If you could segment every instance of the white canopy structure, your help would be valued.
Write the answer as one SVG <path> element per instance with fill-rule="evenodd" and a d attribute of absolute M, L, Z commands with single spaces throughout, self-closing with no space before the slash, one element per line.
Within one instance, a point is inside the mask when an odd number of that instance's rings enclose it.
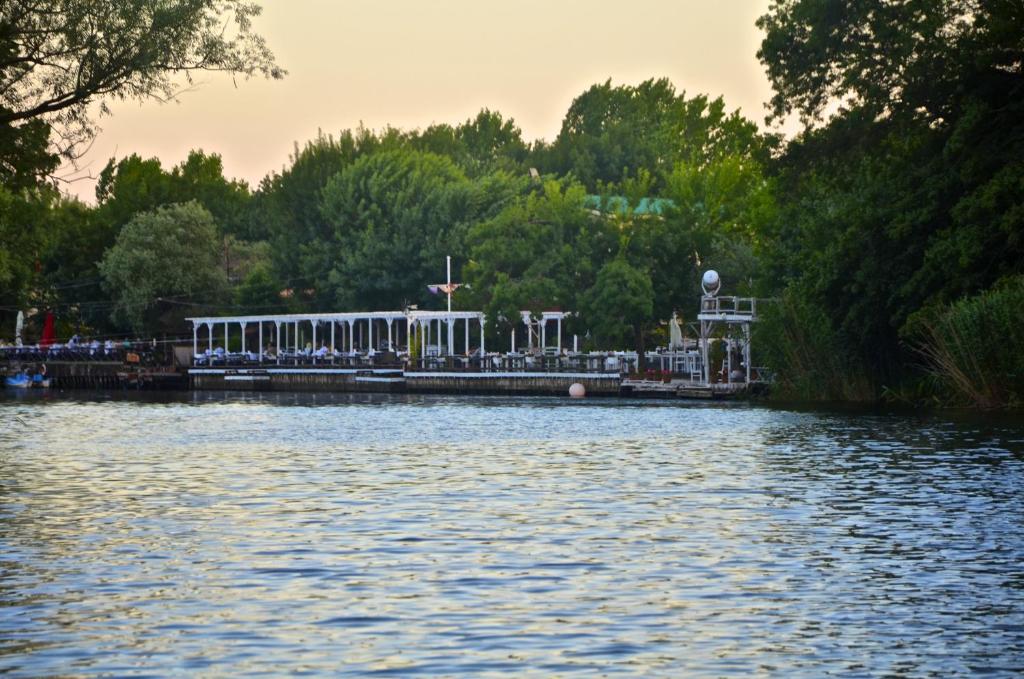
<path fill-rule="evenodd" d="M 185 319 L 193 323 L 193 355 L 199 355 L 199 330 L 206 325 L 208 332 L 208 345 L 211 352 L 215 349 L 215 328 L 223 328 L 224 349 L 228 348 L 233 326 L 238 326 L 241 337 L 241 353 L 250 353 L 246 338 L 248 326 L 257 325 L 257 352 L 261 359 L 265 356 L 267 346 L 264 342 L 264 329 L 268 332 L 267 338 L 274 342 L 275 354 L 303 351 L 302 336 L 308 329 L 308 342 L 315 350 L 321 346 L 329 347 L 330 353 L 347 352 L 390 350 L 396 345 L 396 333 L 402 324 L 395 321 L 406 320 L 407 314 L 401 311 L 290 314 L 210 317 L 196 317 Z"/>
<path fill-rule="evenodd" d="M 485 315 L 479 311 L 424 311 L 413 309 L 406 311 L 386 311 L 191 317 L 193 336 L 193 355 L 200 356 L 200 344 L 212 354 L 221 346 L 226 353 L 233 337 L 240 339 L 237 346 L 242 354 L 250 354 L 262 361 L 269 353 L 275 356 L 316 352 L 323 347 L 333 355 L 393 351 L 402 347 L 410 350 L 413 341 L 419 342 L 420 356 L 444 356 L 485 354 Z M 521 321 L 527 331 L 526 351 L 553 349 L 562 353 L 562 321 L 569 313 L 560 311 L 545 311 L 536 319 L 529 311 L 521 311 Z M 511 339 L 511 352 L 516 354 L 516 331 L 514 327 Z M 549 347 L 551 323 L 555 325 L 555 342 Z M 458 342 L 455 331 L 461 325 L 463 340 Z M 573 352 L 578 349 L 578 338 L 573 337 Z M 255 346 L 251 339 L 253 325 L 256 329 Z M 475 347 L 473 340 L 479 338 Z"/>
<path fill-rule="evenodd" d="M 463 321 L 464 333 L 464 355 L 470 355 L 471 326 L 479 326 L 479 351 L 481 355 L 485 352 L 485 340 L 484 335 L 485 317 L 482 312 L 472 311 L 425 311 L 413 310 L 405 314 L 407 321 L 407 337 L 412 337 L 415 331 L 421 344 L 420 356 L 426 356 L 430 353 L 437 355 L 455 355 L 455 328 L 458 321 Z M 436 323 L 436 333 L 432 330 Z M 431 344 L 432 337 L 435 343 Z"/>

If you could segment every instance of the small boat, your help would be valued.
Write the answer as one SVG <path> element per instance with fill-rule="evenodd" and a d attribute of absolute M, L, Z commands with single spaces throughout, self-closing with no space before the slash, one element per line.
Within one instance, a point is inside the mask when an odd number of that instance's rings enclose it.
<path fill-rule="evenodd" d="M 31 376 L 23 371 L 18 373 L 5 377 L 5 387 L 18 388 L 48 388 L 50 385 L 50 379 L 43 374 L 38 373 Z"/>
<path fill-rule="evenodd" d="M 14 375 L 8 376 L 5 377 L 5 386 L 15 388 L 30 388 L 32 385 L 32 380 L 25 372 L 21 372 Z"/>

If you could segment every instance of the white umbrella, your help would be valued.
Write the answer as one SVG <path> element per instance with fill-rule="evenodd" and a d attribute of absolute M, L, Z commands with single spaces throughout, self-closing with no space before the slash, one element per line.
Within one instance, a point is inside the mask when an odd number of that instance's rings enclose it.
<path fill-rule="evenodd" d="M 681 327 L 677 316 L 674 312 L 670 324 L 670 349 L 679 349 L 683 348 L 683 339 Z"/>
<path fill-rule="evenodd" d="M 16 319 L 15 338 L 15 346 L 21 347 L 23 343 L 22 340 L 22 336 L 24 321 L 24 315 L 22 311 L 18 311 Z"/>

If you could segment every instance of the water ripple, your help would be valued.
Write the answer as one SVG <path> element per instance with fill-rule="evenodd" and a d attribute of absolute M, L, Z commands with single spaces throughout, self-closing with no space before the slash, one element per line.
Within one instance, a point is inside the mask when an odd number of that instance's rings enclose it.
<path fill-rule="evenodd" d="M 198 394 L 188 397 L 80 400 L 41 397 L 0 399 L 0 673 L 19 675 L 315 674 L 348 675 L 557 675 L 583 672 L 632 675 L 919 676 L 1018 675 L 1024 664 L 1024 426 L 918 417 L 791 412 L 741 406 L 640 403 L 604 400 Z"/>

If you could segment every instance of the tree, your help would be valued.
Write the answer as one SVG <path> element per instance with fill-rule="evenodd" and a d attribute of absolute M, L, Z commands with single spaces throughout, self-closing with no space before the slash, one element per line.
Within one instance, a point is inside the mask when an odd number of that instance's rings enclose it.
<path fill-rule="evenodd" d="M 322 212 L 333 228 L 332 241 L 313 244 L 308 247 L 310 267 L 317 258 L 330 265 L 329 284 L 337 304 L 346 309 L 399 308 L 408 303 L 429 303 L 427 285 L 438 281 L 447 254 L 454 255 L 453 270 L 461 268 L 464 238 L 469 225 L 492 216 L 523 184 L 500 172 L 472 182 L 450 158 L 406 149 L 383 151 L 363 157 L 330 180 L 323 191 Z"/>
<path fill-rule="evenodd" d="M 0 290 L 0 311 L 12 319 L 18 310 L 31 302 L 38 301 L 34 295 L 38 285 L 40 261 L 52 241 L 53 235 L 49 227 L 51 220 L 51 209 L 58 199 L 57 192 L 49 187 L 11 191 L 0 185 Z"/>
<path fill-rule="evenodd" d="M 467 238 L 470 250 L 469 260 L 462 273 L 472 289 L 472 303 L 486 310 L 490 332 L 497 334 L 503 330 L 503 323 L 518 319 L 510 315 L 512 307 L 537 312 L 553 308 L 572 310 L 577 308 L 577 294 L 592 285 L 596 269 L 617 243 L 617 238 L 606 222 L 596 218 L 584 208 L 585 190 L 579 183 L 549 180 L 538 190 L 511 202 L 491 219 L 482 221 L 470 228 Z"/>
<path fill-rule="evenodd" d="M 631 264 L 620 256 L 606 263 L 599 271 L 594 285 L 582 296 L 581 305 L 584 321 L 602 346 L 624 346 L 631 338 L 638 353 L 638 370 L 643 372 L 646 366 L 645 357 L 645 333 L 653 318 L 654 288 L 650 277 L 647 272 Z"/>
<path fill-rule="evenodd" d="M 196 202 L 162 207 L 136 216 L 121 231 L 114 246 L 106 253 L 100 265 L 104 286 L 114 301 L 112 320 L 138 333 L 160 329 L 172 332 L 180 332 L 187 312 L 203 306 L 215 306 L 221 299 L 227 282 L 220 260 L 220 243 L 213 219 L 209 212 Z"/>
<path fill-rule="evenodd" d="M 756 22 L 766 34 L 758 54 L 776 91 L 771 103 L 774 117 L 780 118 L 796 110 L 807 125 L 821 119 L 830 106 L 840 102 L 845 108 L 866 108 L 874 117 L 909 113 L 936 125 L 958 118 L 962 94 L 969 91 L 1018 89 L 1024 72 L 1021 43 L 1024 32 L 1024 5 L 1003 0 L 979 3 L 974 0 L 909 0 L 901 3 L 882 0 L 775 0 L 768 13 Z"/>
<path fill-rule="evenodd" d="M 756 125 L 736 112 L 726 113 L 724 101 L 700 95 L 687 99 L 685 93 L 678 95 L 670 82 L 665 78 L 648 80 L 637 86 L 612 86 L 610 81 L 591 87 L 575 99 L 566 114 L 558 136 L 552 145 L 538 153 L 538 160 L 543 170 L 563 174 L 571 173 L 591 191 L 599 191 L 603 185 L 614 184 L 643 170 L 649 172 L 654 180 L 653 188 L 660 191 L 662 179 L 678 161 L 699 165 L 723 154 L 734 154 L 766 160 L 773 141 L 759 134 Z"/>
<path fill-rule="evenodd" d="M 106 250 L 114 243 L 119 229 L 103 218 L 98 210 L 75 199 L 66 197 L 52 203 L 45 225 L 48 236 L 46 246 L 41 257 L 41 274 L 33 286 L 41 305 L 57 312 L 58 319 L 79 326 L 84 325 L 91 328 L 107 328 L 110 323 L 109 315 L 110 301 L 102 289 L 98 267 Z"/>
<path fill-rule="evenodd" d="M 42 120 L 32 120 L 18 126 L 13 126 L 0 124 L 0 184 L 11 190 L 18 190 L 36 186 L 40 179 L 49 175 L 59 166 L 59 157 L 51 150 L 49 142 L 50 126 Z"/>
<path fill-rule="evenodd" d="M 184 161 L 167 172 L 157 158 L 143 159 L 135 153 L 118 161 L 111 159 L 100 173 L 95 193 L 103 217 L 117 228 L 126 223 L 138 213 L 152 210 L 163 205 L 196 200 L 212 214 L 222 233 L 236 235 L 247 232 L 247 204 L 250 199 L 249 187 L 243 182 L 224 178 L 222 158 L 217 154 L 206 154 L 201 150 L 191 150 Z"/>
<path fill-rule="evenodd" d="M 221 233 L 243 238 L 248 238 L 247 211 L 250 194 L 248 185 L 242 181 L 228 179 L 224 176 L 223 161 L 219 154 L 207 154 L 200 150 L 192 150 L 181 164 L 173 168 L 170 174 L 173 194 L 173 202 L 197 201 L 213 215 Z"/>
<path fill-rule="evenodd" d="M 775 3 L 758 24 L 767 32 L 759 54 L 776 89 L 772 112 L 777 119 L 797 111 L 806 127 L 774 165 L 780 218 L 760 235 L 767 292 L 801 300 L 793 317 L 825 318 L 830 339 L 801 353 L 821 357 L 835 350 L 850 358 L 849 374 L 862 372 L 877 391 L 913 378 L 906 366 L 919 361 L 908 348 L 908 321 L 919 311 L 977 294 L 1021 273 L 1024 254 L 1024 70 L 1024 10 L 1019 3 L 958 0 L 891 2 L 788 0 Z"/>
<path fill-rule="evenodd" d="M 666 178 L 664 194 L 670 200 L 657 220 L 648 220 L 639 235 L 639 242 L 644 250 L 644 259 L 650 264 L 656 292 L 656 315 L 667 319 L 673 310 L 690 308 L 701 295 L 700 280 L 703 271 L 712 268 L 719 272 L 735 294 L 751 294 L 753 280 L 760 266 L 755 253 L 764 234 L 777 220 L 774 184 L 765 175 L 760 163 L 751 158 L 728 154 L 702 164 L 678 163 Z"/>
<path fill-rule="evenodd" d="M 242 313 L 250 314 L 280 312 L 284 305 L 280 294 L 283 286 L 274 276 L 269 265 L 265 264 L 257 264 L 250 271 L 236 291 L 236 303 L 240 308 Z"/>
<path fill-rule="evenodd" d="M 105 112 L 105 98 L 168 100 L 177 94 L 179 73 L 189 84 L 197 71 L 218 71 L 245 78 L 258 74 L 273 78 L 284 77 L 262 37 L 252 32 L 251 19 L 260 13 L 259 5 L 241 0 L 192 0 L 170 3 L 160 0 L 2 0 L 0 10 L 0 128 L 18 128 L 34 120 L 43 120 L 57 132 L 57 148 L 64 157 L 73 157 L 79 145 L 96 132 L 91 105 L 100 101 L 100 111 Z"/>
<path fill-rule="evenodd" d="M 360 129 L 356 134 L 347 131 L 336 137 L 321 133 L 301 147 L 296 143 L 290 166 L 263 179 L 251 202 L 249 214 L 249 236 L 268 240 L 272 246 L 274 268 L 279 279 L 307 287 L 311 284 L 324 295 L 328 287 L 315 284 L 323 280 L 330 268 L 323 245 L 332 241 L 332 229 L 321 210 L 321 193 L 329 180 L 351 164 L 364 153 L 364 147 L 373 145 L 372 134 Z"/>
<path fill-rule="evenodd" d="M 138 213 L 150 211 L 160 206 L 174 202 L 175 194 L 170 175 L 163 169 L 161 161 L 157 158 L 144 159 L 135 153 L 116 162 L 112 157 L 100 173 L 95 190 L 96 197 L 103 218 L 116 228 L 120 228 L 134 217 Z"/>

